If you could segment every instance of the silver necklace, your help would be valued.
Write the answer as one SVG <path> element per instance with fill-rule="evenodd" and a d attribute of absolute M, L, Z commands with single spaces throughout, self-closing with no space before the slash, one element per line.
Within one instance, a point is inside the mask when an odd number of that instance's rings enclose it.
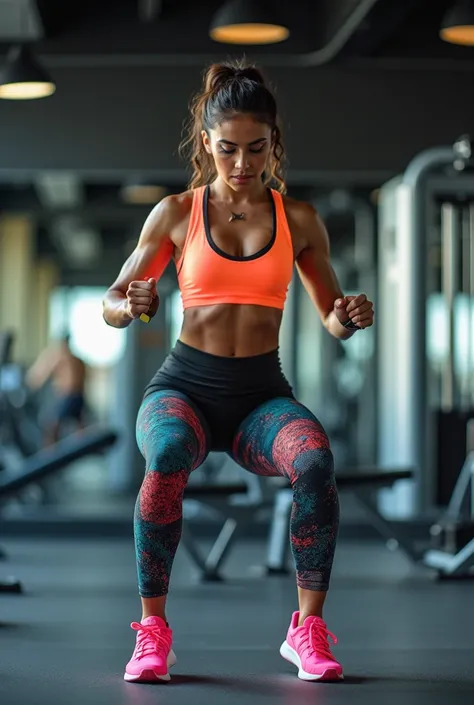
<path fill-rule="evenodd" d="M 231 213 L 229 220 L 230 223 L 237 220 L 245 220 L 246 216 L 246 214 L 242 212 L 240 213 L 236 213 L 232 211 L 230 211 Z"/>

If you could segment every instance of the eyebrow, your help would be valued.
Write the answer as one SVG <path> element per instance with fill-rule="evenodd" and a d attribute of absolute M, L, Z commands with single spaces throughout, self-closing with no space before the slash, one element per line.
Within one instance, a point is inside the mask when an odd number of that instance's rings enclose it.
<path fill-rule="evenodd" d="M 248 146 L 251 146 L 261 142 L 267 141 L 267 138 L 262 137 L 262 138 L 257 139 L 249 143 Z M 221 139 L 216 142 L 220 143 L 224 143 L 233 146 L 238 146 L 237 144 L 225 139 Z"/>

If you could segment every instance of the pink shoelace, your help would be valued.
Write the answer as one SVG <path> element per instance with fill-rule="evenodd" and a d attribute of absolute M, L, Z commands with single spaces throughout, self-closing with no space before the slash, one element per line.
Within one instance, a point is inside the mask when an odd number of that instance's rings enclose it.
<path fill-rule="evenodd" d="M 145 625 L 135 622 L 131 622 L 131 628 L 138 632 L 138 636 L 135 655 L 137 657 L 142 657 L 147 656 L 153 653 L 158 653 L 162 650 L 167 651 L 170 647 L 170 639 L 164 632 L 163 627 L 155 625 Z"/>
<path fill-rule="evenodd" d="M 338 641 L 336 636 L 327 630 L 327 628 L 321 622 L 312 622 L 309 628 L 309 643 L 312 649 L 320 655 L 330 659 L 334 658 L 330 650 L 330 647 L 328 641 L 328 637 L 330 637 L 335 645 Z"/>

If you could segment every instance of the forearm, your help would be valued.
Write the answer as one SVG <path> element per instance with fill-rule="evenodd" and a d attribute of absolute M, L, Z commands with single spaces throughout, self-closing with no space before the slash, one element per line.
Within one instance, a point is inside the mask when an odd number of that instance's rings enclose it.
<path fill-rule="evenodd" d="M 352 337 L 352 336 L 356 331 L 347 329 L 340 323 L 338 319 L 334 310 L 333 309 L 327 317 L 324 322 L 325 327 L 332 336 L 338 339 L 342 340 L 346 340 Z"/>
<path fill-rule="evenodd" d="M 127 297 L 121 292 L 110 288 L 106 293 L 103 300 L 103 317 L 105 321 L 109 326 L 117 328 L 126 328 L 133 320 L 127 312 Z"/>

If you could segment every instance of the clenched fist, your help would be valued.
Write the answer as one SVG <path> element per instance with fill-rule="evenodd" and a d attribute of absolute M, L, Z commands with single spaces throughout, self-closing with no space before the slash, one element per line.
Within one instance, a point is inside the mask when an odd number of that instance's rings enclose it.
<path fill-rule="evenodd" d="M 137 281 L 133 281 L 129 284 L 126 295 L 127 296 L 126 311 L 130 318 L 135 319 L 139 318 L 141 314 L 153 315 L 158 307 L 159 300 L 156 288 L 156 279 L 150 278 L 147 280 Z M 152 310 L 152 304 L 154 310 Z"/>
<path fill-rule="evenodd" d="M 346 296 L 342 299 L 335 300 L 334 309 L 337 318 L 342 324 L 346 324 L 350 321 L 353 324 L 357 325 L 360 329 L 364 329 L 373 325 L 374 317 L 373 303 L 369 300 L 365 294 L 361 294 L 357 296 Z"/>

